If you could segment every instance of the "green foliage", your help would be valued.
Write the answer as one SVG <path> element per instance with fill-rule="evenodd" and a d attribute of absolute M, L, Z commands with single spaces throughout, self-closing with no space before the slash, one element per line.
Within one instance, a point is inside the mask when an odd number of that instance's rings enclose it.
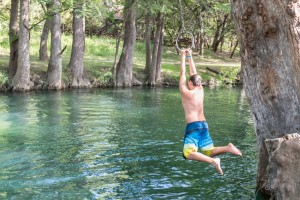
<path fill-rule="evenodd" d="M 146 14 L 152 14 L 153 19 L 152 24 L 153 33 L 156 27 L 154 21 L 159 11 L 165 14 L 165 39 L 169 45 L 173 45 L 176 35 L 182 24 L 178 1 L 160 1 L 143 0 L 141 1 L 136 1 L 137 5 L 137 27 L 139 25 L 138 38 L 143 38 L 135 43 L 134 62 L 133 71 L 138 71 L 142 74 L 145 67 L 145 43 L 143 39 L 144 22 Z M 211 41 L 216 25 L 216 19 L 229 12 L 230 8 L 227 0 L 181 0 L 184 20 L 186 28 L 192 31 L 195 36 L 200 32 L 198 15 L 202 16 L 204 30 L 203 34 Z M 85 46 L 85 69 L 103 85 L 109 84 L 112 80 L 111 67 L 113 63 L 116 49 L 116 39 L 108 37 L 94 37 L 86 37 Z M 114 1 L 92 0 L 87 0 L 83 9 L 83 13 L 86 18 L 86 30 L 92 35 L 98 34 L 103 27 L 107 28 L 105 34 L 110 35 L 116 35 L 116 33 L 121 27 L 121 20 L 115 18 L 116 11 L 124 6 L 124 0 Z M 45 17 L 46 13 L 43 8 L 48 0 L 33 0 L 30 5 L 31 9 L 30 16 L 31 24 L 38 23 L 36 27 L 31 30 L 30 47 L 31 58 L 35 57 L 37 61 L 35 62 L 31 59 L 32 66 L 31 70 L 42 71 L 41 63 L 38 59 L 40 35 L 44 23 L 40 21 Z M 62 56 L 63 60 L 63 74 L 67 74 L 69 59 L 71 53 L 72 41 L 72 36 L 69 34 L 71 30 L 73 4 L 74 0 L 62 0 L 62 8 L 63 12 L 61 13 L 64 32 L 62 35 L 62 48 L 67 45 L 67 47 Z M 169 64 L 163 64 L 162 71 L 171 80 L 179 81 L 179 70 L 178 65 L 179 57 L 173 47 L 164 47 L 163 62 Z M 0 49 L 3 54 L 9 54 L 9 40 L 8 35 L 9 13 L 10 0 L 2 0 L 3 4 L 0 5 L 1 10 L 0 19 L 4 19 L 0 23 Z M 215 59 L 216 55 L 212 54 L 210 50 L 205 50 L 205 55 L 198 59 Z M 205 74 L 204 70 L 200 72 L 203 79 L 209 80 L 209 74 Z M 43 72 L 46 74 L 47 62 L 44 62 Z M 118 57 L 122 51 L 122 42 L 121 42 Z M 50 35 L 48 41 L 48 50 L 50 50 Z M 231 77 L 226 72 L 222 72 L 226 76 Z M 198 69 L 204 67 L 197 64 Z M 67 75 L 63 79 L 68 80 Z M 121 9 L 120 16 L 123 14 Z"/>
<path fill-rule="evenodd" d="M 6 73 L 2 71 L 0 71 L 0 87 L 2 87 L 6 84 L 8 80 L 8 76 L 7 73 Z"/>
<path fill-rule="evenodd" d="M 227 0 L 181 0 L 183 15 L 181 15 L 178 1 L 165 1 L 161 0 L 157 1 L 145 0 L 140 1 L 135 1 L 137 5 L 137 26 L 143 26 L 146 14 L 151 14 L 154 21 L 160 11 L 165 14 L 165 39 L 169 44 L 173 43 L 182 24 L 181 16 L 184 20 L 186 29 L 197 35 L 200 31 L 199 20 L 200 15 L 202 18 L 204 28 L 203 33 L 211 43 L 217 24 L 216 19 L 220 18 L 221 19 L 224 14 L 230 14 L 230 5 Z M 116 32 L 120 30 L 122 20 L 114 18 L 117 13 L 121 16 L 123 15 L 124 0 L 113 1 L 93 0 L 84 0 L 80 1 L 70 0 L 62 0 L 60 9 L 64 31 L 70 33 L 72 30 L 72 14 L 74 6 L 73 2 L 84 2 L 83 13 L 86 23 L 86 30 L 91 34 L 99 34 L 116 35 Z M 30 3 L 30 28 L 34 27 L 33 31 L 41 31 L 44 23 L 43 19 L 47 16 L 46 4 L 50 0 L 32 0 Z M 1 0 L 0 26 L 0 30 L 4 30 L 8 32 L 10 0 Z M 231 41 L 230 36 L 235 33 L 229 32 L 225 39 L 225 45 Z M 91 52 L 104 56 L 106 54 L 99 54 L 99 50 L 95 49 Z M 138 32 L 139 38 L 142 33 Z M 231 26 L 227 28 L 233 29 Z M 31 39 L 33 38 L 31 34 Z"/>
<path fill-rule="evenodd" d="M 113 79 L 112 72 L 110 71 L 103 72 L 99 71 L 97 73 L 96 71 L 96 75 L 95 78 L 99 85 L 104 87 L 108 86 L 112 86 L 113 84 Z"/>
<path fill-rule="evenodd" d="M 7 39 L 9 38 L 5 39 L 1 41 L 0 40 L 0 45 L 2 48 L 9 49 L 10 47 L 9 40 Z"/>
<path fill-rule="evenodd" d="M 1 31 L 6 30 L 8 30 L 9 20 L 10 11 L 9 13 L 10 8 L 10 0 L 1 0 L 0 7 L 1 12 L 0 13 L 0 29 Z"/>
<path fill-rule="evenodd" d="M 217 80 L 219 80 L 221 85 L 224 85 L 233 84 L 237 81 L 236 80 L 239 70 L 239 68 L 235 67 L 221 67 L 220 72 L 221 73 L 217 76 Z"/>
<path fill-rule="evenodd" d="M 230 13 L 231 8 L 230 3 L 224 3 L 216 2 L 213 6 L 214 10 L 217 12 Z"/>

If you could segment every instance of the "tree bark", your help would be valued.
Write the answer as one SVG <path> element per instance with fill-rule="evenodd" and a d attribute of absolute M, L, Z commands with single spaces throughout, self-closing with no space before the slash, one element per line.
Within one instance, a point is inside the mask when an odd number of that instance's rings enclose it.
<path fill-rule="evenodd" d="M 217 30 L 216 30 L 212 46 L 214 52 L 216 52 L 218 49 L 219 44 L 220 44 L 224 37 L 225 27 L 226 22 L 227 24 L 228 15 L 226 14 L 225 13 L 224 18 L 221 22 L 221 20 L 218 20 L 219 24 L 217 26 Z"/>
<path fill-rule="evenodd" d="M 119 53 L 120 45 L 120 43 L 122 31 L 124 27 L 123 24 L 121 30 L 117 33 L 116 40 L 116 49 L 114 59 L 113 68 L 112 66 L 113 82 L 115 86 L 116 84 L 116 75 L 117 61 L 117 57 Z"/>
<path fill-rule="evenodd" d="M 268 182 L 268 186 L 273 193 L 272 198 L 276 198 L 278 200 L 299 199 L 300 195 L 300 184 L 299 186 L 300 176 L 299 164 L 300 156 L 300 136 L 297 132 L 293 134 L 288 134 L 283 137 L 274 139 L 269 139 L 265 141 L 269 156 L 269 162 L 270 162 L 268 171 L 269 175 Z M 289 159 L 289 164 L 285 163 Z"/>
<path fill-rule="evenodd" d="M 237 47 L 239 42 L 237 39 L 236 41 L 232 51 L 230 55 L 231 60 Z"/>
<path fill-rule="evenodd" d="M 58 0 L 52 0 L 51 5 L 52 14 L 51 31 L 51 49 L 50 58 L 48 66 L 47 77 L 48 89 L 61 89 L 62 84 L 61 83 L 62 72 L 61 43 L 61 17 L 59 11 L 58 13 L 58 9 L 60 6 L 60 1 Z"/>
<path fill-rule="evenodd" d="M 19 0 L 11 0 L 10 20 L 9 27 L 9 32 L 10 52 L 10 57 L 8 69 L 9 81 L 11 81 L 15 74 L 17 70 L 18 58 L 18 49 L 19 33 L 18 14 L 18 8 Z"/>
<path fill-rule="evenodd" d="M 155 82 L 156 80 L 156 84 L 161 84 L 161 68 L 162 58 L 163 48 L 164 42 L 163 44 L 164 38 L 164 17 L 162 17 L 162 21 L 161 24 L 162 22 L 160 29 L 161 29 L 160 32 L 161 30 L 159 45 L 158 50 L 156 69 L 156 74 L 155 78 L 156 76 Z"/>
<path fill-rule="evenodd" d="M 145 22 L 146 26 L 145 31 L 145 36 L 146 52 L 146 63 L 145 68 L 144 70 L 147 76 L 147 79 L 149 79 L 149 73 L 151 62 L 151 16 L 150 12 L 148 13 L 147 13 Z"/>
<path fill-rule="evenodd" d="M 69 67 L 70 67 L 72 75 L 72 80 L 71 87 L 75 88 L 90 87 L 90 82 L 86 76 L 83 63 L 85 44 L 85 25 L 83 13 L 83 3 L 81 0 L 77 0 L 74 4 L 73 19 L 73 36 L 72 49 Z"/>
<path fill-rule="evenodd" d="M 13 91 L 28 91 L 32 89 L 33 84 L 30 80 L 30 53 L 29 48 L 30 44 L 29 27 L 29 0 L 21 0 L 20 3 L 20 25 L 19 23 L 20 31 L 18 49 L 18 66 L 15 75 L 12 80 L 12 87 Z"/>
<path fill-rule="evenodd" d="M 48 37 L 51 26 L 51 20 L 52 19 L 48 18 L 45 20 L 45 24 L 44 24 L 41 36 L 40 43 L 39 56 L 39 60 L 44 61 L 48 60 L 49 59 L 48 54 L 48 49 L 47 45 Z"/>
<path fill-rule="evenodd" d="M 201 14 L 201 12 L 197 17 L 199 26 L 199 30 L 197 44 L 197 48 L 199 52 L 199 55 L 202 56 L 204 55 L 204 25 L 203 20 Z"/>
<path fill-rule="evenodd" d="M 126 0 L 125 3 L 126 6 L 125 9 L 126 14 L 124 24 L 125 22 L 125 26 L 124 40 L 122 53 L 119 61 L 116 68 L 116 85 L 117 87 L 121 87 L 132 86 L 132 72 L 133 58 L 134 48 L 136 37 L 136 30 L 135 21 L 136 17 L 135 6 L 135 0 Z"/>
<path fill-rule="evenodd" d="M 153 48 L 151 64 L 149 70 L 149 77 L 148 84 L 152 86 L 156 85 L 157 76 L 156 78 L 156 76 L 158 67 L 157 67 L 159 63 L 158 63 L 159 55 L 159 50 L 161 39 L 161 35 L 163 30 L 164 20 L 163 14 L 160 12 L 158 15 L 157 20 L 158 18 L 157 24 L 155 36 L 154 40 L 154 44 Z M 161 53 L 162 53 L 162 49 L 160 52 Z M 160 71 L 160 68 L 159 69 Z"/>
<path fill-rule="evenodd" d="M 274 160 L 270 159 L 265 142 L 266 139 L 273 139 L 282 137 L 287 134 L 298 132 L 300 128 L 300 80 L 299 76 L 300 72 L 300 42 L 299 37 L 300 29 L 298 23 L 300 16 L 298 1 L 268 0 L 263 1 L 251 0 L 246 1 L 242 0 L 231 0 L 232 14 L 235 21 L 236 31 L 239 38 L 240 51 L 242 64 L 242 71 L 245 91 L 248 98 L 251 111 L 253 118 L 257 141 L 258 153 L 257 190 L 281 200 L 282 192 L 271 188 L 268 191 L 268 185 L 271 177 L 276 177 L 275 171 L 268 171 L 268 167 L 273 166 Z M 300 162 L 298 156 L 296 161 L 290 159 L 286 156 L 281 158 L 284 165 L 291 167 L 294 163 L 299 170 Z M 299 176 L 292 175 L 287 171 L 282 171 L 282 175 L 289 179 L 290 182 L 298 182 L 298 189 L 300 191 Z M 289 183 L 282 178 L 277 180 L 283 188 L 289 188 Z M 289 148 L 297 148 L 294 143 L 288 143 Z M 294 196 L 288 199 L 298 199 L 300 196 Z"/>

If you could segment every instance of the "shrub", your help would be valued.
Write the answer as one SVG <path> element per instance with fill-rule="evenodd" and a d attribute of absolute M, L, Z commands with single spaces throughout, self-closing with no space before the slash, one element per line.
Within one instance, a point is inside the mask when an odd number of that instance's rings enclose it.
<path fill-rule="evenodd" d="M 239 68 L 235 67 L 221 67 L 220 72 L 220 73 L 217 77 L 217 81 L 218 79 L 221 85 L 235 84 L 236 80 L 239 70 Z"/>
<path fill-rule="evenodd" d="M 104 72 L 97 72 L 96 74 L 96 78 L 95 78 L 99 85 L 100 86 L 109 86 L 113 85 L 113 80 L 112 73 L 111 71 L 108 71 Z"/>
<path fill-rule="evenodd" d="M 0 87 L 2 87 L 6 84 L 8 80 L 8 76 L 7 73 L 0 71 Z"/>

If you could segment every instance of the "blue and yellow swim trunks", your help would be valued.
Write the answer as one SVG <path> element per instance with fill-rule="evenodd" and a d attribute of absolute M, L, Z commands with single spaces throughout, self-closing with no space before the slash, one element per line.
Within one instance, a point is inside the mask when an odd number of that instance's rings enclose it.
<path fill-rule="evenodd" d="M 188 123 L 185 131 L 185 135 L 183 143 L 184 144 L 183 149 L 183 157 L 186 159 L 192 151 L 193 152 L 197 152 L 199 147 L 205 156 L 210 156 L 214 148 L 213 142 L 210 136 L 208 129 L 208 125 L 206 121 L 195 121 L 197 122 Z"/>

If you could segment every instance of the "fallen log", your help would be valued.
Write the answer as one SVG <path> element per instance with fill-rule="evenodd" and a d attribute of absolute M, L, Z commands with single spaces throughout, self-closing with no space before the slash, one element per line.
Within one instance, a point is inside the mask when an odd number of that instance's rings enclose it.
<path fill-rule="evenodd" d="M 207 70 L 212 72 L 218 75 L 224 76 L 224 74 L 223 74 L 217 70 L 213 69 L 209 67 L 206 67 Z"/>

